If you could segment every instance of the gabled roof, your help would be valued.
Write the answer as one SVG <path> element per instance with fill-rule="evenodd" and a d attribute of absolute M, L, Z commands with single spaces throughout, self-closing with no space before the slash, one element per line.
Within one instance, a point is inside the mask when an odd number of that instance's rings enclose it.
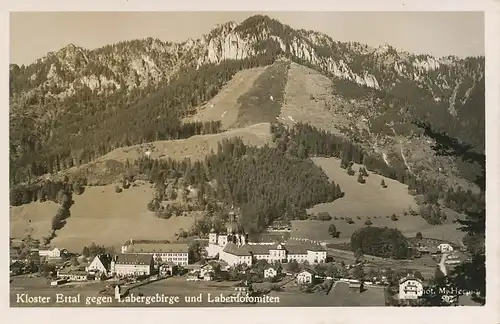
<path fill-rule="evenodd" d="M 239 246 L 233 243 L 227 243 L 223 250 L 224 252 L 238 256 L 251 256 L 250 252 L 246 249 L 247 246 L 243 246 L 239 247 Z"/>
<path fill-rule="evenodd" d="M 402 278 L 399 280 L 399 284 L 401 284 L 409 280 L 414 280 L 422 284 L 422 280 L 421 280 L 413 275 L 414 274 L 410 274 L 406 276 L 407 277 Z"/>
<path fill-rule="evenodd" d="M 295 244 L 287 244 L 283 247 L 288 251 L 289 254 L 307 254 L 307 251 L 325 252 L 327 250 L 321 246 L 321 245 L 309 243 L 297 243 Z"/>
<path fill-rule="evenodd" d="M 101 254 L 103 255 L 99 255 L 95 257 L 98 258 L 103 266 L 105 267 L 103 268 L 109 269 L 111 264 L 112 259 L 110 255 L 108 254 Z"/>
<path fill-rule="evenodd" d="M 305 269 L 301 271 L 300 270 L 299 274 L 304 272 L 311 273 L 309 274 L 315 275 L 316 273 L 314 270 L 310 269 Z"/>
<path fill-rule="evenodd" d="M 156 242 L 136 243 L 135 240 L 133 244 L 127 246 L 127 252 L 130 253 L 188 253 L 189 248 L 187 244 L 177 243 L 158 243 Z"/>
<path fill-rule="evenodd" d="M 117 255 L 115 263 L 118 264 L 127 264 L 146 265 L 150 265 L 153 260 L 153 256 L 152 255 L 142 254 L 131 254 L 125 253 L 127 254 L 119 254 Z"/>

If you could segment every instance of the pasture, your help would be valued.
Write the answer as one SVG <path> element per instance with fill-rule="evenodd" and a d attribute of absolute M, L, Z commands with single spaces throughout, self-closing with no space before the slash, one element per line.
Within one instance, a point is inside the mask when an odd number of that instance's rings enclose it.
<path fill-rule="evenodd" d="M 335 242 L 348 242 L 352 234 L 356 229 L 367 226 L 365 223 L 368 219 L 372 222 L 371 226 L 397 228 L 407 236 L 415 236 L 416 232 L 421 232 L 423 236 L 455 242 L 461 238 L 464 234 L 457 229 L 457 225 L 450 222 L 442 225 L 430 225 L 421 216 L 404 215 L 409 209 L 418 210 L 414 197 L 408 194 L 407 186 L 391 179 L 369 172 L 369 176 L 365 178 L 366 184 L 357 183 L 358 166 L 354 164 L 353 169 L 357 173 L 353 176 L 349 176 L 345 169 L 340 168 L 340 160 L 333 158 L 313 158 L 314 163 L 321 167 L 329 178 L 339 184 L 341 190 L 345 192 L 345 196 L 333 202 L 319 204 L 308 210 L 309 213 L 329 212 L 333 219 L 327 222 L 308 220 L 301 220 L 292 221 L 292 237 L 298 237 Z M 328 232 L 329 224 L 334 224 L 340 233 L 339 239 L 332 239 Z M 349 217 L 355 222 L 349 225 L 345 219 Z M 398 217 L 397 221 L 390 220 L 393 213 Z M 381 183 L 383 178 L 388 188 L 382 188 Z"/>

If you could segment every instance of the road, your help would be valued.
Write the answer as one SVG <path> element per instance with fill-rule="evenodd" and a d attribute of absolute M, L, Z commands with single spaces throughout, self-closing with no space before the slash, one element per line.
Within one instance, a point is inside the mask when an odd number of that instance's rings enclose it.
<path fill-rule="evenodd" d="M 447 260 L 448 255 L 447 253 L 443 253 L 441 259 L 439 263 L 439 267 L 442 273 L 446 276 L 447 276 L 447 269 L 445 264 L 446 258 Z"/>

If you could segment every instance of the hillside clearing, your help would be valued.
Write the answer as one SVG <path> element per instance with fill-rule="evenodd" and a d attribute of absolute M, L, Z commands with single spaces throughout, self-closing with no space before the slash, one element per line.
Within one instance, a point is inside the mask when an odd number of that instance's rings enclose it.
<path fill-rule="evenodd" d="M 339 134 L 336 125 L 343 124 L 347 124 L 348 120 L 340 114 L 335 114 L 328 108 L 338 104 L 333 95 L 332 82 L 329 78 L 309 68 L 293 63 L 292 62 L 288 71 L 287 82 L 284 92 L 284 99 L 280 115 L 278 120 L 287 125 L 291 126 L 297 121 L 304 123 L 308 123 L 320 129 L 334 133 Z"/>
<path fill-rule="evenodd" d="M 151 152 L 151 159 L 171 158 L 177 160 L 182 160 L 186 158 L 193 160 L 200 160 L 204 158 L 213 151 L 216 152 L 218 143 L 224 139 L 228 139 L 234 137 L 240 137 L 246 145 L 255 146 L 259 147 L 271 142 L 270 123 L 262 123 L 247 127 L 228 131 L 219 134 L 201 135 L 193 136 L 187 139 L 160 141 L 120 148 L 116 149 L 98 159 L 98 161 L 113 160 L 124 162 L 128 159 L 130 161 L 136 160 L 143 155 L 148 148 Z"/>
<path fill-rule="evenodd" d="M 147 210 L 147 204 L 151 199 L 154 189 L 147 185 L 132 187 L 120 193 L 116 193 L 113 184 L 101 187 L 87 187 L 83 194 L 72 196 L 75 203 L 71 208 L 71 215 L 67 220 L 66 225 L 60 230 L 56 231 L 56 237 L 52 240 L 51 245 L 67 249 L 71 252 L 81 252 L 84 246 L 89 246 L 93 241 L 97 244 L 114 247 L 118 250 L 122 243 L 131 238 L 141 238 L 175 240 L 175 234 L 181 229 L 189 230 L 196 217 L 188 216 L 173 217 L 167 220 L 158 218 L 151 212 Z M 60 206 L 51 202 L 40 203 L 36 202 L 11 209 L 11 237 L 23 237 L 30 232 L 33 238 L 39 238 L 48 234 L 51 226 L 51 220 Z M 29 232 L 24 228 L 37 228 Z M 26 224 L 28 218 L 32 220 L 31 224 Z"/>
<path fill-rule="evenodd" d="M 282 102 L 283 102 L 284 91 L 287 81 L 288 70 L 290 65 L 289 61 L 278 60 L 272 65 L 267 67 L 255 80 L 249 90 L 239 97 L 237 101 L 239 103 L 237 119 L 233 127 L 243 127 L 254 124 L 268 122 L 266 123 L 274 122 L 280 114 Z"/>
<path fill-rule="evenodd" d="M 45 202 L 34 202 L 20 206 L 15 206 L 10 208 L 10 238 L 17 238 L 21 239 L 29 235 L 34 239 L 38 239 L 40 240 L 44 237 L 50 236 L 52 225 L 52 219 L 56 214 L 61 205 L 51 201 L 47 201 Z"/>
<path fill-rule="evenodd" d="M 333 158 L 313 158 L 314 163 L 321 167 L 330 179 L 336 181 L 346 196 L 331 203 L 318 204 L 307 211 L 311 213 L 327 212 L 333 217 L 338 219 L 325 222 L 308 220 L 292 222 L 292 237 L 298 237 L 309 238 L 315 240 L 336 241 L 349 241 L 352 234 L 358 228 L 365 227 L 365 222 L 369 216 L 373 226 L 382 227 L 397 228 L 407 236 L 413 236 L 420 231 L 426 237 L 451 241 L 455 242 L 464 235 L 458 230 L 456 224 L 450 223 L 436 226 L 428 224 L 421 216 L 403 215 L 411 207 L 414 211 L 418 210 L 414 197 L 408 194 L 407 186 L 396 181 L 370 172 L 364 185 L 357 182 L 358 165 L 353 165 L 356 175 L 348 176 L 346 170 L 340 168 L 340 160 Z M 332 239 L 327 229 L 330 224 L 334 224 L 340 233 L 339 239 Z M 350 225 L 342 218 L 350 217 L 355 223 Z M 390 216 L 396 213 L 398 221 L 391 221 Z M 381 186 L 382 178 L 388 186 L 384 190 Z"/>
<path fill-rule="evenodd" d="M 222 124 L 222 129 L 226 130 L 236 121 L 238 113 L 238 108 L 239 104 L 237 101 L 239 97 L 248 91 L 259 76 L 265 69 L 264 67 L 259 67 L 238 72 L 224 87 L 217 95 L 204 105 L 198 108 L 196 114 L 190 117 L 184 118 L 184 122 L 193 121 L 197 121 L 204 122 L 221 120 Z"/>

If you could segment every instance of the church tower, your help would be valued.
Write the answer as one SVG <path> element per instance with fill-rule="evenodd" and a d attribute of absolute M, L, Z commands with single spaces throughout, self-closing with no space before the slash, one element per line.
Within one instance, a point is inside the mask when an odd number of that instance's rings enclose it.
<path fill-rule="evenodd" d="M 212 227 L 209 234 L 209 244 L 217 244 L 217 232 L 216 234 L 215 230 L 213 226 Z"/>

